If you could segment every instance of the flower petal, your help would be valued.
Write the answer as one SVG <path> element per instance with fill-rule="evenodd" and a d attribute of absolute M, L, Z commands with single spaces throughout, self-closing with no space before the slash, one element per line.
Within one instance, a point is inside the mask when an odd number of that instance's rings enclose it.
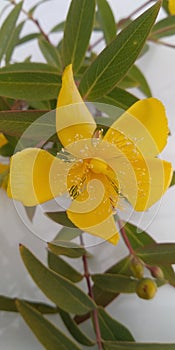
<path fill-rule="evenodd" d="M 154 98 L 148 98 L 150 99 L 141 100 L 137 102 L 128 109 L 111 127 L 105 135 L 104 139 L 110 141 L 108 142 L 115 143 L 119 148 L 121 142 L 122 146 L 128 143 L 133 143 L 133 147 L 135 146 L 142 154 L 144 156 L 155 156 L 161 152 L 165 146 L 167 141 L 168 133 L 168 124 L 164 107 L 160 101 Z M 123 142 L 120 141 L 123 136 Z"/>
<path fill-rule="evenodd" d="M 0 134 L 0 147 L 1 147 L 8 143 L 8 141 L 5 136 L 1 133 Z"/>
<path fill-rule="evenodd" d="M 167 189 L 171 181 L 172 175 L 173 170 L 172 169 L 171 163 L 161 160 L 157 158 L 139 158 L 135 161 L 131 161 L 129 166 L 127 162 L 125 167 L 125 161 L 122 162 L 117 159 L 112 159 L 110 162 L 111 167 L 115 172 L 117 177 L 120 184 L 120 190 L 122 194 L 126 197 L 136 211 L 145 211 L 158 201 L 163 195 Z"/>
<path fill-rule="evenodd" d="M 96 174 L 91 180 L 88 184 L 87 190 L 85 191 L 73 201 L 69 209 L 67 210 L 67 214 L 70 220 L 78 227 L 82 230 L 90 233 L 94 235 L 102 238 L 106 240 L 118 241 L 118 235 L 114 219 L 113 218 L 112 207 L 110 199 L 108 196 L 108 192 L 105 187 L 105 176 Z"/>
<path fill-rule="evenodd" d="M 175 15 L 175 0 L 169 0 L 168 3 L 168 8 L 171 15 Z"/>
<path fill-rule="evenodd" d="M 59 94 L 57 103 L 56 116 L 56 128 L 58 136 L 63 146 L 65 146 L 77 140 L 87 138 L 91 138 L 96 128 L 96 124 L 91 114 L 85 104 L 78 90 L 73 78 L 72 65 L 68 65 L 63 73 L 62 82 L 62 87 Z"/>
<path fill-rule="evenodd" d="M 36 148 L 29 148 L 24 150 L 13 155 L 11 159 L 10 170 L 10 174 L 8 188 L 7 192 L 9 196 L 16 200 L 20 201 L 26 206 L 34 206 L 40 203 L 42 203 L 54 198 L 66 192 L 67 188 L 66 182 L 69 169 L 70 165 L 53 156 L 49 153 L 47 151 Z"/>

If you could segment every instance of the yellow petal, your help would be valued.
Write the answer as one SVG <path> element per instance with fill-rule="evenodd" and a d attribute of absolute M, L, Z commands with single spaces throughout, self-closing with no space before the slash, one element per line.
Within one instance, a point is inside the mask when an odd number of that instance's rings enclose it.
<path fill-rule="evenodd" d="M 172 176 L 172 167 L 170 163 L 156 158 L 139 158 L 135 161 L 131 161 L 129 166 L 123 162 L 123 168 L 121 173 L 120 171 L 122 162 L 120 164 L 118 160 L 111 159 L 111 166 L 115 171 L 119 181 L 120 185 L 120 190 L 122 194 L 126 197 L 136 211 L 144 211 L 149 208 L 159 200 L 160 200 L 170 184 Z"/>
<path fill-rule="evenodd" d="M 175 15 L 175 0 L 169 0 L 168 3 L 168 8 L 171 15 Z"/>
<path fill-rule="evenodd" d="M 104 239 L 105 240 L 109 240 L 113 243 L 118 241 L 118 235 L 114 219 L 113 218 L 111 202 L 108 196 L 108 192 L 105 186 L 105 176 L 97 174 L 93 174 L 89 182 L 86 190 L 74 200 L 67 211 L 67 214 L 70 220 L 78 227 L 82 230 Z"/>
<path fill-rule="evenodd" d="M 40 203 L 42 203 L 61 195 L 67 191 L 67 176 L 70 166 L 70 165 L 53 156 L 49 153 L 43 150 L 35 148 L 29 148 L 24 150 L 13 155 L 11 159 L 9 183 L 7 192 L 9 196 L 16 200 L 20 201 L 26 206 L 34 206 Z"/>
<path fill-rule="evenodd" d="M 0 147 L 1 147 L 8 143 L 8 141 L 5 136 L 1 133 L 0 134 Z"/>
<path fill-rule="evenodd" d="M 137 148 L 141 152 L 143 156 L 155 156 L 161 152 L 165 146 L 167 141 L 168 133 L 168 124 L 164 107 L 160 101 L 154 98 L 148 98 L 150 99 L 141 100 L 137 102 L 128 109 L 111 127 L 106 134 L 104 139 L 110 141 L 108 142 L 114 143 L 119 147 L 123 147 L 128 145 L 133 144 L 131 151 L 132 154 L 132 149 Z M 130 151 L 128 149 L 127 153 Z"/>
<path fill-rule="evenodd" d="M 2 174 L 6 172 L 8 170 L 9 166 L 10 165 L 2 164 L 0 162 L 0 174 Z"/>
<path fill-rule="evenodd" d="M 138 167 L 134 169 L 137 174 L 138 184 L 138 188 L 139 188 L 137 201 L 135 205 L 135 210 L 140 211 L 145 210 L 149 208 L 158 201 L 159 201 L 164 194 L 168 188 L 171 182 L 173 171 L 171 163 L 157 158 L 146 159 L 146 157 L 145 161 L 148 171 L 145 177 L 145 181 L 142 180 L 142 172 L 141 168 L 143 167 L 143 162 L 138 163 Z M 149 184 L 149 192 L 147 190 Z M 148 181 L 148 183 L 145 182 Z"/>
<path fill-rule="evenodd" d="M 96 124 L 91 114 L 85 104 L 80 94 L 74 81 L 72 69 L 72 65 L 68 65 L 63 73 L 62 82 L 62 87 L 59 94 L 57 103 L 56 116 L 56 128 L 58 136 L 63 146 L 65 146 L 71 143 L 80 139 L 91 138 L 96 128 Z"/>

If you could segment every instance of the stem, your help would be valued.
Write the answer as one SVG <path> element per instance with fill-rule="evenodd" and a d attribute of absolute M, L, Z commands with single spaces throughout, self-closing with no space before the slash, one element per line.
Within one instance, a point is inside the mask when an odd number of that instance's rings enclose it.
<path fill-rule="evenodd" d="M 153 42 L 153 43 L 162 45 L 167 47 L 174 48 L 175 48 L 175 45 L 173 44 L 168 43 L 163 41 L 150 38 L 149 37 L 149 41 Z"/>
<path fill-rule="evenodd" d="M 88 264 L 87 256 L 85 255 L 84 254 L 82 258 L 83 262 L 84 270 L 84 274 L 87 284 L 89 295 L 94 302 L 94 295 L 91 283 L 90 275 L 89 271 Z M 98 348 L 99 350 L 103 350 L 101 336 L 100 328 L 99 324 L 98 315 L 97 309 L 96 308 L 93 312 L 93 316 L 95 329 L 96 337 Z M 83 237 L 81 233 L 80 238 L 80 242 L 82 246 L 84 246 Z"/>
<path fill-rule="evenodd" d="M 131 255 L 135 256 L 135 253 L 126 234 L 125 229 L 124 229 L 122 220 L 118 218 L 117 220 L 119 227 L 120 232 L 125 243 Z"/>
<path fill-rule="evenodd" d="M 145 7 L 151 3 L 152 2 L 157 0 L 148 0 L 147 2 L 139 7 L 135 10 L 127 17 L 122 19 L 117 23 L 117 27 L 119 28 L 121 27 L 135 15 Z M 95 41 L 92 45 L 89 46 L 88 51 L 92 51 L 92 49 L 98 45 L 103 39 L 104 41 L 104 36 L 101 37 Z"/>
<path fill-rule="evenodd" d="M 28 18 L 30 20 L 36 25 L 40 32 L 43 36 L 45 39 L 46 40 L 50 43 L 51 43 L 49 38 L 48 36 L 43 30 L 38 20 L 33 17 L 32 14 L 28 13 L 25 9 L 22 8 L 22 11 Z M 16 6 L 17 5 L 15 0 L 11 0 L 11 3 Z"/>

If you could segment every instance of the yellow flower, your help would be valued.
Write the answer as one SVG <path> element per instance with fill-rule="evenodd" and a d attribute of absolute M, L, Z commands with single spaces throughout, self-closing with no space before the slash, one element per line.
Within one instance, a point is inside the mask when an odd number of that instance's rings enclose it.
<path fill-rule="evenodd" d="M 168 3 L 168 8 L 171 15 L 175 15 L 175 0 L 169 0 Z"/>
<path fill-rule="evenodd" d="M 118 240 L 119 236 L 113 214 L 118 207 L 121 196 L 125 197 L 132 205 L 135 210 L 140 211 L 146 210 L 162 197 L 171 182 L 172 170 L 171 164 L 155 157 L 162 151 L 167 142 L 168 130 L 167 120 L 164 108 L 161 102 L 153 98 L 143 100 L 136 103 L 116 121 L 108 130 L 103 138 L 98 137 L 95 121 L 81 97 L 73 78 L 72 68 L 70 64 L 64 71 L 62 81 L 62 87 L 58 98 L 56 114 L 56 130 L 64 149 L 55 157 L 46 151 L 35 148 L 29 148 L 15 154 L 11 159 L 8 193 L 10 197 L 20 201 L 26 206 L 33 206 L 62 195 L 67 192 L 71 198 L 71 202 L 67 212 L 69 219 L 82 230 L 98 236 L 115 244 Z"/>
<path fill-rule="evenodd" d="M 7 186 L 6 180 L 6 176 L 9 166 L 10 165 L 2 164 L 0 162 L 0 187 L 6 188 Z M 4 146 L 4 145 L 8 143 L 8 142 L 5 136 L 1 133 L 0 134 L 0 148 Z"/>

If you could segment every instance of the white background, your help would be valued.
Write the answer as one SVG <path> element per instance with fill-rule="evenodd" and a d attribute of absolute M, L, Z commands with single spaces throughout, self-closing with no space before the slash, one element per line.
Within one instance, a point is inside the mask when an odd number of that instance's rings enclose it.
<path fill-rule="evenodd" d="M 6 196 L 1 189 L 0 206 L 0 293 L 15 297 L 31 298 L 33 300 L 46 300 L 31 280 L 22 264 L 18 251 L 18 244 L 22 242 L 45 260 L 46 254 L 44 241 L 49 240 L 58 230 L 57 225 L 43 217 L 38 217 L 33 229 L 27 220 L 23 224 L 12 202 Z M 169 286 L 160 287 L 154 300 L 146 302 L 133 295 L 120 296 L 108 309 L 116 318 L 130 328 L 137 341 L 175 342 L 175 290 Z M 175 124 L 175 50 L 159 46 L 151 45 L 151 50 L 143 58 L 138 61 L 139 66 L 145 74 L 150 84 L 154 96 L 162 100 L 166 108 L 172 135 L 167 146 L 161 156 L 173 162 L 175 168 L 175 161 L 174 152 L 175 140 L 174 136 Z M 43 348 L 38 342 L 24 323 L 20 316 L 13 313 L 9 314 L 0 312 L 0 350 L 38 350 Z M 143 219 L 142 224 L 149 223 L 148 230 L 157 241 L 164 242 L 168 241 L 175 242 L 175 189 L 171 188 L 165 195 L 159 206 L 148 212 Z M 35 14 L 43 29 L 47 32 L 56 24 L 64 20 L 70 1 L 55 0 L 44 4 L 39 7 Z M 91 250 L 94 255 L 90 260 L 90 267 L 92 271 L 102 271 L 111 265 L 127 251 L 121 240 L 117 248 L 105 243 Z M 145 2 L 140 0 L 109 0 L 117 19 L 126 16 L 136 8 Z M 32 42 L 29 46 L 25 45 L 15 52 L 15 59 L 21 61 L 32 53 L 32 61 L 41 61 L 41 55 L 37 47 L 36 43 Z M 37 30 L 32 23 L 26 24 L 23 34 Z M 30 8 L 37 1 L 31 0 L 24 0 L 24 9 Z M 57 40 L 57 35 L 53 34 L 50 39 L 56 44 Z M 0 10 L 8 1 L 0 0 Z M 60 324 L 59 317 L 55 316 L 54 321 Z M 38 238 L 30 230 L 37 230 Z M 89 330 L 87 323 L 84 327 Z"/>

